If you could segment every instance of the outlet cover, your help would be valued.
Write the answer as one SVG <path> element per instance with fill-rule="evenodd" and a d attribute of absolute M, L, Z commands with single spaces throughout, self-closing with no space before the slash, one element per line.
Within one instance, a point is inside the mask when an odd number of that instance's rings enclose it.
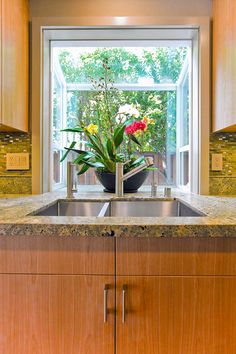
<path fill-rule="evenodd" d="M 221 154 L 212 154 L 212 171 L 222 171 L 223 167 L 223 155 Z"/>
<path fill-rule="evenodd" d="M 6 156 L 6 170 L 29 170 L 29 153 L 7 153 Z"/>

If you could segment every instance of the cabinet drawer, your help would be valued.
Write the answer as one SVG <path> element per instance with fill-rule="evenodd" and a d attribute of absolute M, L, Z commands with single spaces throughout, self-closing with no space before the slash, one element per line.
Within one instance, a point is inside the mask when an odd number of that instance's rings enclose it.
<path fill-rule="evenodd" d="M 5 273 L 44 274 L 93 274 L 114 275 L 114 262 L 115 258 L 114 251 L 115 240 L 111 238 L 93 237 L 82 237 L 72 236 L 66 237 L 60 236 L 16 236 L 10 237 L 2 236 L 0 239 L 0 273 Z"/>
<path fill-rule="evenodd" d="M 116 240 L 117 246 L 116 265 L 117 275 L 236 275 L 236 238 L 158 238 L 134 238 L 120 238 Z"/>

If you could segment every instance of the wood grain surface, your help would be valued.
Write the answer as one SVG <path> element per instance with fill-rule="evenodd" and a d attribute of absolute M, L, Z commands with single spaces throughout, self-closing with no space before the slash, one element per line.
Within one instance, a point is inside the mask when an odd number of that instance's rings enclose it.
<path fill-rule="evenodd" d="M 114 238 L 90 237 L 85 237 L 71 236 L 67 237 L 49 236 L 12 236 L 10 237 L 0 236 L 0 273 L 31 274 L 88 274 L 113 275 L 115 270 L 115 256 L 114 252 L 115 242 Z"/>
<path fill-rule="evenodd" d="M 236 275 L 236 238 L 225 238 L 220 238 L 131 238 L 116 238 L 116 271 L 118 275 Z"/>
<path fill-rule="evenodd" d="M 213 0 L 212 5 L 213 3 L 213 115 L 212 128 L 213 132 L 221 131 L 236 132 L 236 102 L 235 98 L 236 94 L 236 16 L 236 0 Z"/>
<path fill-rule="evenodd" d="M 1 0 L 2 4 L 1 9 L 2 7 L 1 21 L 2 25 L 1 48 L 2 74 L 1 81 L 1 93 L 2 97 L 1 110 L 1 124 L 6 125 L 5 130 L 20 130 L 26 132 L 28 131 L 29 82 L 29 7 L 28 0 Z"/>
<path fill-rule="evenodd" d="M 117 354 L 236 354 L 236 328 L 235 324 L 236 312 L 236 277 L 227 277 L 197 276 L 192 277 L 138 276 L 118 276 L 117 281 L 117 323 L 116 344 Z M 122 284 L 127 284 L 126 301 L 126 321 L 122 323 Z"/>
<path fill-rule="evenodd" d="M 0 353 L 5 354 L 94 354 L 114 354 L 114 278 L 110 276 L 103 276 L 33 275 L 0 275 L 0 309 L 1 313 L 0 320 Z M 109 283 L 108 300 L 108 313 L 107 322 L 104 323 L 104 285 Z"/>

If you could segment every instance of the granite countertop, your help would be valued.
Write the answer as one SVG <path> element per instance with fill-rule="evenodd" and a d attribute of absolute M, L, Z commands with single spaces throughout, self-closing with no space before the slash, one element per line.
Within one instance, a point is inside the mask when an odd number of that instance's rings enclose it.
<path fill-rule="evenodd" d="M 0 236 L 25 235 L 30 235 L 35 236 L 39 235 L 68 236 L 72 235 L 85 236 L 150 237 L 236 237 L 236 197 L 225 197 L 201 196 L 174 190 L 171 197 L 182 200 L 206 215 L 202 217 L 122 217 L 94 217 L 42 216 L 31 216 L 27 215 L 36 211 L 44 208 L 60 199 L 65 199 L 66 195 L 64 191 L 31 196 L 8 196 L 0 195 Z M 82 191 L 75 196 L 77 200 L 97 200 L 106 201 L 112 199 L 116 199 L 113 195 L 99 191 L 94 192 L 90 191 Z M 150 192 L 141 191 L 135 194 L 125 195 L 125 199 L 150 199 Z M 158 192 L 157 199 L 163 197 L 162 189 Z"/>

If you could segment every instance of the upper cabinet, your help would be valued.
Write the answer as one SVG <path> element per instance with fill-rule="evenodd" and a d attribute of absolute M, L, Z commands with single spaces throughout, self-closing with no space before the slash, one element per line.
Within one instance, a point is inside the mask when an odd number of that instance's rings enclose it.
<path fill-rule="evenodd" d="M 0 58 L 1 62 L 0 99 L 1 104 L 0 125 L 0 131 L 19 131 L 28 132 L 28 110 L 29 70 L 29 19 L 28 0 L 0 0 L 1 6 L 1 43 L 0 47 L 1 53 Z"/>
<path fill-rule="evenodd" d="M 212 128 L 213 132 L 221 131 L 230 132 L 236 131 L 236 49 L 236 0 L 213 0 L 213 120 Z"/>

